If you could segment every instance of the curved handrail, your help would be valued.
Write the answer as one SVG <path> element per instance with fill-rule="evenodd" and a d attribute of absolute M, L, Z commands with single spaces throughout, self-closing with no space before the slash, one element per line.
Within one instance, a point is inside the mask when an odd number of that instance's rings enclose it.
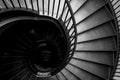
<path fill-rule="evenodd" d="M 120 39 L 119 34 L 120 36 L 120 0 L 110 0 L 110 4 L 111 4 L 116 17 L 115 17 L 117 24 L 116 24 L 118 27 L 118 33 L 119 31 L 118 36 L 118 40 Z M 120 64 L 119 66 L 120 58 L 120 48 L 119 50 L 120 44 L 118 44 L 118 56 L 117 57 L 115 66 L 114 70 L 113 74 L 114 73 L 112 77 L 114 78 L 112 79 L 116 79 L 115 80 L 120 78 Z M 120 43 L 119 41 L 117 42 Z"/>
<path fill-rule="evenodd" d="M 42 16 L 47 16 L 55 18 L 57 20 L 63 24 L 63 29 L 65 30 L 67 37 L 69 49 L 67 57 L 65 60 L 66 61 L 62 64 L 66 64 L 64 66 L 67 65 L 68 61 L 69 62 L 73 55 L 75 51 L 76 47 L 77 39 L 77 35 L 76 37 L 77 33 L 76 24 L 73 13 L 72 9 L 69 2 L 71 1 L 69 0 L 35 0 L 37 2 L 33 2 L 34 0 L 15 0 L 17 1 L 9 0 L 10 1 L 6 0 L 1 0 L 0 3 L 1 3 L 5 6 L 0 7 L 3 11 L 16 10 L 18 9 L 23 10 L 21 9 L 33 12 L 38 14 Z M 72 25 L 70 25 L 70 22 L 72 22 Z M 61 69 L 62 67 L 63 65 L 61 65 Z"/>

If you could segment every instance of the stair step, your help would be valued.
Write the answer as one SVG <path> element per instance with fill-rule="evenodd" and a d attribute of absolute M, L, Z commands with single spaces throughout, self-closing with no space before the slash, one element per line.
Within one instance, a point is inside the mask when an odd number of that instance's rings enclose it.
<path fill-rule="evenodd" d="M 25 71 L 27 72 L 23 73 L 21 78 L 19 79 L 23 80 L 26 80 L 29 75 L 30 78 L 30 72 L 29 71 Z M 33 76 L 34 78 L 35 80 L 35 76 Z M 37 78 L 36 77 L 36 79 L 37 79 Z"/>
<path fill-rule="evenodd" d="M 26 6 L 24 0 L 19 0 L 19 3 L 18 0 L 13 0 L 13 3 L 15 7 L 19 7 L 26 8 Z M 27 1 L 28 0 L 26 0 L 26 1 Z M 10 2 L 10 1 L 9 0 L 9 2 Z M 9 6 L 8 5 L 8 7 L 9 7 Z"/>
<path fill-rule="evenodd" d="M 92 28 L 102 24 L 109 21 L 113 19 L 113 18 L 110 13 L 109 13 L 105 7 L 102 8 L 98 11 L 92 15 L 88 17 L 81 22 L 80 21 L 77 25 L 77 30 L 78 34 L 81 32 L 85 31 Z"/>
<path fill-rule="evenodd" d="M 73 12 L 73 13 L 77 10 L 85 3 L 86 3 L 87 0 L 71 0 L 70 4 L 72 8 Z"/>
<path fill-rule="evenodd" d="M 120 65 L 120 61 L 119 60 L 118 65 Z"/>
<path fill-rule="evenodd" d="M 120 78 L 120 76 L 115 76 L 114 75 L 113 80 L 119 80 Z"/>
<path fill-rule="evenodd" d="M 11 78 L 9 80 L 21 79 L 25 74 L 27 71 L 26 69 L 23 69 L 17 73 Z M 30 74 L 29 75 L 28 79 L 31 79 L 33 76 L 34 75 Z M 22 75 L 23 73 L 24 75 Z"/>
<path fill-rule="evenodd" d="M 75 16 L 76 23 L 78 23 L 78 22 L 83 20 L 85 18 L 93 13 L 106 4 L 105 0 L 96 0 L 98 1 L 94 0 L 88 0 L 86 4 L 83 5 L 79 11 L 78 10 L 74 16 Z"/>
<path fill-rule="evenodd" d="M 0 0 L 0 8 L 6 8 L 2 0 Z"/>
<path fill-rule="evenodd" d="M 65 67 L 68 69 L 72 72 L 82 80 L 101 80 L 101 78 L 95 76 L 79 68 L 73 66 L 69 64 Z"/>
<path fill-rule="evenodd" d="M 114 41 L 115 41 L 114 37 L 112 37 L 110 38 L 100 39 L 92 41 L 85 42 L 79 43 L 78 41 L 76 48 L 76 50 L 82 50 L 91 51 L 89 50 L 94 51 L 116 51 L 116 46 Z"/>
<path fill-rule="evenodd" d="M 108 74 L 109 74 L 111 68 L 101 65 L 96 64 L 91 62 L 88 62 L 80 60 L 75 59 L 71 59 L 70 63 L 76 66 L 78 66 L 78 67 L 91 73 L 103 78 L 106 79 L 108 78 Z"/>
<path fill-rule="evenodd" d="M 118 65 L 117 68 L 120 68 L 120 65 Z"/>
<path fill-rule="evenodd" d="M 59 72 L 57 75 L 58 79 L 59 80 L 66 80 L 64 76 Z"/>
<path fill-rule="evenodd" d="M 120 73 L 115 73 L 115 76 L 119 76 L 120 78 Z"/>
<path fill-rule="evenodd" d="M 67 70 L 64 68 L 61 72 L 65 75 L 68 80 L 79 80 Z"/>
<path fill-rule="evenodd" d="M 120 73 L 120 69 L 116 69 L 116 72 Z"/>
<path fill-rule="evenodd" d="M 88 41 L 88 40 L 92 40 L 100 38 L 109 37 L 107 36 L 112 36 L 116 35 L 114 30 L 113 27 L 112 23 L 108 23 L 101 25 L 93 29 L 91 29 L 85 32 L 78 35 L 77 42 Z"/>
<path fill-rule="evenodd" d="M 42 0 L 38 0 L 38 5 L 37 3 L 38 6 L 40 16 L 42 13 L 43 15 L 43 7 Z M 49 0 L 45 0 L 47 6 L 48 1 Z M 45 6 L 44 8 L 46 8 Z M 34 3 L 35 5 L 35 2 Z M 44 5 L 45 5 L 45 4 L 44 3 Z"/>
<path fill-rule="evenodd" d="M 20 80 L 29 80 L 30 79 L 32 75 L 31 72 L 26 73 L 28 72 L 25 73 L 27 74 L 22 77 L 23 79 Z"/>
<path fill-rule="evenodd" d="M 10 0 L 4 0 L 6 4 L 8 7 L 9 8 L 13 8 L 12 4 L 11 4 Z"/>
<path fill-rule="evenodd" d="M 36 76 L 32 74 L 31 75 L 29 78 L 29 80 L 35 80 L 35 78 Z"/>
<path fill-rule="evenodd" d="M 113 66 L 114 62 L 113 64 L 113 58 L 114 52 L 75 52 L 73 56 L 74 57 L 76 58 L 85 60 L 98 63 L 107 65 L 112 66 Z"/>
<path fill-rule="evenodd" d="M 38 78 L 38 80 L 57 80 L 57 77 L 55 76 L 51 76 L 53 77 L 48 77 Z"/>
<path fill-rule="evenodd" d="M 29 72 L 26 68 L 25 71 L 23 73 L 22 72 L 18 78 L 17 76 L 17 80 L 19 77 L 19 79 L 24 80 L 25 78 L 29 73 Z M 31 76 L 34 78 L 36 76 Z M 34 80 L 34 79 L 33 78 L 33 80 Z"/>
<path fill-rule="evenodd" d="M 34 5 L 36 1 L 32 1 L 33 4 L 31 4 L 31 0 L 24 0 L 23 4 L 24 4 L 26 8 L 33 9 L 34 10 L 35 9 Z"/>
<path fill-rule="evenodd" d="M 12 0 L 14 5 L 14 6 L 18 8 L 19 6 L 19 4 L 17 0 Z"/>
<path fill-rule="evenodd" d="M 33 6 L 34 10 L 38 11 L 39 7 L 38 9 L 38 4 L 37 0 L 33 0 L 32 3 L 33 1 Z M 46 1 L 48 0 L 44 0 Z M 39 1 L 40 0 L 38 0 L 38 1 Z M 47 5 L 47 2 L 46 3 Z"/>

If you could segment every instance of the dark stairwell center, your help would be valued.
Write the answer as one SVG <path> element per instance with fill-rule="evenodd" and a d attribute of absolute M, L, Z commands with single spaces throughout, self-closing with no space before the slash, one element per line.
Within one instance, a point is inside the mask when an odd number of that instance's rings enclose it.
<path fill-rule="evenodd" d="M 24 20 L 20 20 L 14 21 L 3 26 L 4 27 L 6 27 L 2 33 L 1 32 L 0 41 L 0 48 L 2 49 L 3 53 L 3 55 L 7 57 L 7 56 L 18 57 L 23 57 L 24 59 L 24 64 L 26 64 L 25 67 L 29 69 L 34 75 L 40 74 L 41 73 L 44 77 L 44 73 L 50 72 L 51 72 L 51 74 L 49 73 L 48 76 L 53 75 L 60 70 L 56 70 L 62 65 L 63 67 L 63 64 L 65 61 L 68 55 L 69 48 L 68 46 L 69 44 L 67 38 L 67 34 L 64 30 L 61 24 L 61 23 L 54 19 L 49 17 L 42 17 L 41 15 L 40 19 L 32 20 L 33 19 Z"/>

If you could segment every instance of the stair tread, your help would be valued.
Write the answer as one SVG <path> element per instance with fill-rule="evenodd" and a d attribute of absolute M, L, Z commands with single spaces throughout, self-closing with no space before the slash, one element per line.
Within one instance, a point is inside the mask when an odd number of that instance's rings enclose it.
<path fill-rule="evenodd" d="M 100 65 L 93 63 L 79 60 L 73 59 L 71 59 L 70 63 L 79 67 L 80 68 L 84 70 L 86 70 L 91 73 L 103 78 L 106 79 L 108 78 L 108 74 L 110 71 L 110 67 L 105 67 L 107 66 Z"/>
<path fill-rule="evenodd" d="M 12 8 L 12 4 L 11 4 L 10 0 L 4 0 L 6 4 L 9 8 Z"/>
<path fill-rule="evenodd" d="M 42 80 L 57 80 L 57 78 L 54 74 L 54 76 L 48 77 L 43 77 L 42 79 L 42 77 L 37 79 Z"/>
<path fill-rule="evenodd" d="M 105 37 L 112 36 L 116 35 L 114 29 L 113 31 L 113 27 L 112 23 L 107 23 L 102 25 L 101 25 L 96 28 L 92 29 L 88 31 L 78 35 L 77 42 L 88 41 L 88 40 L 92 40 Z"/>
<path fill-rule="evenodd" d="M 116 51 L 116 45 L 114 41 L 115 40 L 114 37 L 109 38 L 103 39 L 102 39 L 91 41 L 80 43 L 78 42 L 76 46 L 76 50 L 85 50 L 88 51 L 86 50 L 91 51 L 89 50 L 94 51 Z"/>
<path fill-rule="evenodd" d="M 72 72 L 77 76 L 80 78 L 82 79 L 80 80 L 102 80 L 100 78 L 93 75 L 89 73 L 84 71 L 81 69 L 75 67 L 69 64 L 65 67 L 68 69 Z M 86 76 L 87 76 L 87 77 L 86 78 Z"/>
<path fill-rule="evenodd" d="M 68 80 L 79 80 L 77 78 L 64 68 L 61 72 L 65 75 Z"/>
<path fill-rule="evenodd" d="M 21 7 L 26 8 L 26 6 L 24 0 L 19 0 Z M 28 0 L 26 0 L 26 1 L 27 1 Z M 14 4 L 15 4 L 15 3 L 14 2 Z M 29 2 L 29 4 L 30 4 L 30 3 Z M 28 6 L 29 6 L 29 5 L 28 4 Z"/>
<path fill-rule="evenodd" d="M 13 3 L 15 7 L 19 7 L 19 4 L 17 0 L 13 0 Z"/>
<path fill-rule="evenodd" d="M 98 63 L 107 65 L 112 66 L 113 66 L 114 62 L 113 64 L 113 58 L 114 52 L 75 52 L 73 56 L 74 57 L 76 58 L 85 60 Z"/>
<path fill-rule="evenodd" d="M 109 21 L 113 19 L 113 18 L 110 13 L 109 13 L 105 7 L 104 7 L 99 10 L 99 11 L 92 15 L 87 18 L 81 22 L 77 24 L 77 30 L 78 34 L 81 32 L 85 31 L 89 29 L 97 26 Z"/>
<path fill-rule="evenodd" d="M 70 4 L 72 8 L 73 12 L 73 13 L 81 7 L 87 0 L 71 0 Z"/>
<path fill-rule="evenodd" d="M 114 75 L 113 80 L 119 80 L 120 78 L 120 76 L 115 76 Z"/>
<path fill-rule="evenodd" d="M 66 80 L 64 76 L 59 72 L 57 75 L 58 79 L 61 80 Z"/>
<path fill-rule="evenodd" d="M 116 73 L 113 75 L 120 76 L 120 73 Z"/>
<path fill-rule="evenodd" d="M 5 6 L 2 0 L 0 0 L 0 8 L 5 8 Z"/>
<path fill-rule="evenodd" d="M 98 1 L 94 0 L 88 0 L 86 4 L 82 6 L 80 10 L 77 12 L 76 13 L 74 16 L 75 16 L 76 23 L 77 23 L 85 18 L 93 13 L 106 4 L 105 0 L 96 0 Z"/>

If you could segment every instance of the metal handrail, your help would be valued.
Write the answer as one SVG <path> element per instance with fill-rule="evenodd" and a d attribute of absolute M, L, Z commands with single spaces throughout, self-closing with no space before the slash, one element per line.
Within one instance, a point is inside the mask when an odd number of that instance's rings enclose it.
<path fill-rule="evenodd" d="M 118 29 L 118 32 L 120 32 L 120 0 L 110 0 L 110 3 L 112 7 L 112 9 L 114 13 L 115 18 L 114 18 L 116 22 L 116 25 Z M 118 44 L 118 50 L 117 48 L 118 52 L 117 57 L 114 69 L 113 73 L 112 78 L 116 80 L 116 79 L 120 78 L 120 73 L 120 72 L 117 72 L 118 67 L 117 69 L 118 65 L 120 68 L 120 65 L 117 63 L 119 63 L 120 55 L 120 44 Z M 118 38 L 118 43 L 120 43 L 119 39 L 120 39 L 119 35 L 120 37 L 120 33 L 117 34 Z M 117 75 L 118 73 L 119 75 Z"/>
<path fill-rule="evenodd" d="M 17 3 L 16 4 L 13 0 L 9 0 L 9 5 L 7 1 L 8 0 L 1 0 L 4 5 L 4 7 L 0 9 L 7 11 L 8 10 L 15 10 L 22 9 L 30 11 L 36 13 L 41 16 L 47 16 L 52 17 L 60 22 L 64 23 L 63 24 L 63 29 L 65 30 L 67 37 L 67 39 L 69 44 L 68 47 L 69 45 L 68 57 L 64 60 L 67 61 L 63 63 L 65 64 L 64 66 L 68 65 L 66 64 L 69 62 L 73 55 L 75 51 L 77 42 L 77 33 L 76 24 L 73 13 L 72 9 L 69 2 L 71 1 L 69 0 L 46 0 L 47 1 L 48 1 L 46 6 L 45 4 L 45 0 L 41 0 L 36 0 L 36 4 L 33 3 L 33 0 L 29 0 L 30 1 L 28 6 L 28 0 L 20 0 L 16 0 Z M 56 6 L 57 8 L 56 14 L 55 12 L 55 8 Z M 57 6 L 54 5 L 56 5 L 56 1 L 58 1 L 58 2 Z M 52 7 L 52 11 L 49 10 L 51 10 L 50 7 L 51 5 Z M 72 25 L 70 25 L 70 22 L 72 22 Z M 62 3 L 62 2 L 64 2 L 63 6 Z M 46 8 L 47 6 L 47 10 L 46 12 Z M 42 5 L 39 4 L 41 3 Z M 17 4 L 18 6 L 15 5 Z M 61 7 L 61 12 L 60 10 Z M 70 16 L 70 20 L 69 18 Z M 68 12 L 65 12 L 66 11 Z M 61 20 L 63 21 L 60 21 Z M 69 27 L 71 28 L 68 28 Z"/>

